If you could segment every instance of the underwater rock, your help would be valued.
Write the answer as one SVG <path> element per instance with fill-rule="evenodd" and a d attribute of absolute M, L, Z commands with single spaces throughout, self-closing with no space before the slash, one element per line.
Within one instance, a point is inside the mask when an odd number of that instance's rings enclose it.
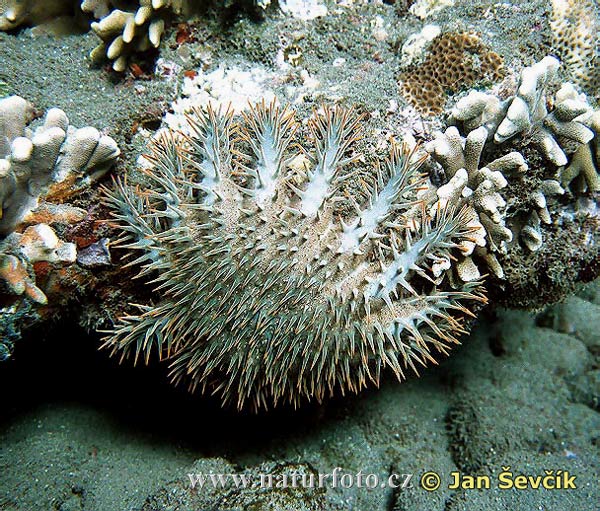
<path fill-rule="evenodd" d="M 0 253 L 0 280 L 4 285 L 8 294 L 19 296 L 25 295 L 34 302 L 43 305 L 47 304 L 47 298 L 43 292 L 35 284 L 34 280 L 30 277 L 26 267 L 22 260 L 13 255 Z"/>
<path fill-rule="evenodd" d="M 319 474 L 315 468 L 309 464 L 283 461 L 267 462 L 240 470 L 230 462 L 222 458 L 204 458 L 196 461 L 188 471 L 188 477 L 184 481 L 180 478 L 169 482 L 149 496 L 140 511 L 151 511 L 173 509 L 225 509 L 233 511 L 249 509 L 261 509 L 273 511 L 323 511 L 329 508 L 326 489 L 318 484 Z M 225 490 L 206 484 L 204 491 L 197 491 L 197 479 L 209 473 L 224 473 L 231 474 L 251 480 L 257 480 L 268 475 L 269 481 L 280 482 L 287 478 L 290 482 L 293 475 L 300 484 L 273 484 L 268 488 L 260 488 L 256 485 L 249 485 L 245 488 L 227 484 Z"/>
<path fill-rule="evenodd" d="M 21 249 L 21 253 L 26 257 L 29 262 L 33 263 L 42 261 L 45 262 L 72 264 L 76 259 L 76 245 L 72 243 L 67 243 L 60 240 L 52 228 L 46 224 L 39 224 L 37 225 L 28 227 L 19 238 L 19 244 Z"/>
<path fill-rule="evenodd" d="M 77 262 L 80 266 L 88 268 L 97 268 L 109 266 L 112 264 L 111 257 L 108 245 L 109 239 L 104 238 L 90 245 L 89 246 L 78 251 L 77 256 Z"/>

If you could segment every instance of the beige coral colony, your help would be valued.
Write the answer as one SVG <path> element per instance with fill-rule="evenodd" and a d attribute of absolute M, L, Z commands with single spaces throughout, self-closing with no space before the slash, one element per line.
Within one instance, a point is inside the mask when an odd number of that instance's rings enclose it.
<path fill-rule="evenodd" d="M 93 127 L 73 128 L 63 110 L 52 108 L 40 120 L 28 100 L 13 95 L 0 100 L 0 284 L 12 310 L 25 301 L 43 310 L 57 284 L 37 283 L 41 263 L 65 269 L 85 265 L 80 246 L 63 238 L 65 227 L 86 219 L 89 212 L 73 199 L 103 180 L 108 238 L 93 250 L 103 251 L 114 274 L 134 275 L 128 301 L 137 305 L 118 304 L 103 324 L 104 346 L 121 357 L 147 361 L 153 356 L 170 364 L 173 381 L 215 395 L 237 407 L 268 408 L 280 403 L 297 404 L 378 383 L 384 369 L 402 379 L 445 356 L 484 306 L 492 301 L 519 304 L 518 292 L 538 293 L 526 269 L 538 267 L 576 239 L 578 256 L 597 260 L 600 113 L 589 90 L 597 86 L 595 37 L 598 21 L 590 2 L 553 0 L 554 53 L 513 72 L 474 34 L 442 34 L 430 29 L 431 55 L 421 64 L 399 73 L 399 92 L 424 115 L 443 115 L 445 127 L 425 135 L 423 144 L 392 142 L 388 158 L 370 162 L 371 176 L 357 181 L 358 165 L 370 160 L 356 148 L 364 122 L 355 109 L 323 104 L 300 131 L 293 108 L 274 102 L 254 104 L 243 116 L 224 108 L 197 109 L 186 116 L 184 134 L 165 130 L 152 143 L 146 165 L 134 172 L 115 167 L 112 181 L 105 178 L 121 154 L 114 139 Z M 115 72 L 125 71 L 132 54 L 160 46 L 168 14 L 185 14 L 185 2 L 164 0 L 125 2 L 83 0 L 81 9 L 97 20 L 90 26 L 101 41 L 92 53 L 93 60 L 109 59 Z M 0 27 L 6 29 L 39 18 L 37 2 L 7 2 Z M 464 90 L 474 85 L 479 72 L 503 86 Z M 414 69 L 436 73 L 434 86 Z M 575 17 L 581 20 L 579 32 L 563 21 Z M 468 77 L 461 90 L 452 71 Z M 450 66 L 448 54 L 463 60 L 458 68 Z M 108 248 L 124 255 L 112 262 Z M 438 60 L 451 70 L 437 69 Z M 481 70 L 468 67 L 481 61 Z M 301 155 L 305 164 L 293 166 Z"/>
<path fill-rule="evenodd" d="M 102 41 L 91 53 L 91 59 L 98 60 L 106 57 L 113 62 L 112 66 L 114 70 L 120 72 L 125 70 L 128 57 L 131 53 L 145 51 L 152 48 L 158 48 L 165 28 L 164 16 L 168 13 L 182 14 L 184 0 L 141 0 L 138 7 L 134 10 L 120 9 L 116 8 L 111 10 L 107 1 L 84 0 L 81 5 L 82 10 L 93 14 L 99 21 L 92 23 L 91 28 Z"/>

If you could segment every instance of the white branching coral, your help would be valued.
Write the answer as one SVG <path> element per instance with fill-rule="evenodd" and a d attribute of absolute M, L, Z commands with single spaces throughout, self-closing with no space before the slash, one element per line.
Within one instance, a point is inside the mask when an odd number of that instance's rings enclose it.
<path fill-rule="evenodd" d="M 184 142 L 177 136 L 167 134 L 155 143 L 152 168 L 145 170 L 148 187 L 139 188 L 120 181 L 107 198 L 122 234 L 121 245 L 130 251 L 141 276 L 156 290 L 156 304 L 141 306 L 137 312 L 122 317 L 105 340 L 110 349 L 147 360 L 153 352 L 171 362 L 173 379 L 217 395 L 237 406 L 269 407 L 281 402 L 297 403 L 309 398 L 320 400 L 336 390 L 356 392 L 369 383 L 378 383 L 382 369 L 390 368 L 401 380 L 407 371 L 435 361 L 435 353 L 446 353 L 463 329 L 462 322 L 469 309 L 484 302 L 480 280 L 452 289 L 445 275 L 433 272 L 438 261 L 454 259 L 473 235 L 471 208 L 439 207 L 433 219 L 417 196 L 425 181 L 419 170 L 422 160 L 396 143 L 360 201 L 345 186 L 358 185 L 354 169 L 358 156 L 354 151 L 360 121 L 352 111 L 341 107 L 325 108 L 310 121 L 314 149 L 303 172 L 293 173 L 288 168 L 296 122 L 291 111 L 262 103 L 237 122 L 230 113 L 209 109 L 190 116 L 191 136 Z M 408 227 L 408 210 L 416 227 Z M 420 203 L 418 217 L 411 212 Z"/>
<path fill-rule="evenodd" d="M 525 67 L 522 71 L 516 94 L 510 103 L 505 116 L 495 131 L 494 138 L 497 142 L 503 142 L 519 134 L 530 130 L 534 124 L 544 118 L 547 114 L 545 92 L 547 86 L 554 79 L 560 65 L 559 61 L 552 57 L 545 57 L 543 60 L 529 67 Z"/>
<path fill-rule="evenodd" d="M 551 215 L 548 206 L 548 198 L 562 195 L 566 192 L 555 179 L 547 179 L 542 182 L 540 187 L 531 194 L 530 201 L 531 208 L 532 208 L 525 223 L 519 232 L 519 236 L 524 245 L 531 251 L 534 252 L 540 249 L 543 243 L 543 236 L 541 228 L 542 224 L 550 225 L 552 221 Z"/>
<path fill-rule="evenodd" d="M 485 233 L 476 238 L 476 242 L 462 255 L 470 256 L 477 245 L 486 249 L 479 254 L 485 254 L 491 268 L 501 277 L 502 273 L 493 252 L 505 252 L 507 242 L 512 241 L 512 232 L 506 225 L 506 203 L 500 192 L 507 184 L 505 176 L 522 173 L 527 170 L 527 163 L 519 152 L 512 152 L 491 162 L 480 168 L 481 153 L 488 138 L 488 130 L 482 126 L 470 132 L 466 138 L 462 138 L 456 127 L 449 127 L 445 133 L 439 133 L 435 139 L 426 145 L 426 149 L 442 166 L 449 181 L 437 189 L 438 202 L 433 207 L 452 205 L 456 207 L 467 204 L 475 210 L 478 216 L 476 224 Z M 479 278 L 479 274 L 469 265 L 470 271 L 461 275 L 461 280 Z"/>
<path fill-rule="evenodd" d="M 111 10 L 111 0 L 83 0 L 80 5 L 82 12 L 90 13 L 97 19 L 103 18 L 109 14 Z"/>
<path fill-rule="evenodd" d="M 34 109 L 32 105 L 24 99 L 18 96 L 11 96 L 0 100 L 0 156 L 6 156 L 10 151 L 10 147 L 13 140 L 25 134 L 25 130 L 34 117 Z"/>
<path fill-rule="evenodd" d="M 130 53 L 147 51 L 152 48 L 158 48 L 165 28 L 165 15 L 171 13 L 180 14 L 184 9 L 186 2 L 182 0 L 142 0 L 131 2 L 115 2 L 84 0 L 81 5 L 82 10 L 92 13 L 96 16 L 100 15 L 101 19 L 91 25 L 92 29 L 102 41 L 91 53 L 92 59 L 97 61 L 106 58 L 113 62 L 112 66 L 115 71 L 121 72 L 125 71 Z M 109 4 L 119 7 L 109 11 Z"/>
<path fill-rule="evenodd" d="M 71 126 L 65 113 L 55 108 L 48 111 L 42 124 L 33 130 L 28 127 L 34 112 L 32 105 L 16 95 L 0 100 L 0 187 L 0 254 L 2 258 L 2 278 L 12 292 L 19 294 L 30 291 L 29 296 L 42 303 L 46 300 L 33 287 L 33 282 L 23 281 L 22 285 L 12 282 L 28 272 L 23 270 L 27 264 L 39 261 L 73 263 L 76 257 L 75 245 L 60 241 L 51 227 L 43 223 L 28 227 L 23 234 L 13 232 L 38 206 L 40 197 L 67 188 L 74 191 L 90 185 L 105 173 L 114 163 L 119 154 L 119 150 L 114 140 L 91 127 L 77 129 Z M 82 216 L 78 208 L 63 205 L 54 209 L 48 208 L 48 213 L 58 219 L 70 218 Z M 14 256 L 21 259 L 19 264 L 15 263 Z"/>
<path fill-rule="evenodd" d="M 502 252 L 518 232 L 520 241 L 531 251 L 539 250 L 543 242 L 542 225 L 552 222 L 547 200 L 565 193 L 564 187 L 574 188 L 570 183 L 577 182 L 577 190 L 598 191 L 599 187 L 596 159 L 598 143 L 596 134 L 600 127 L 598 112 L 594 112 L 585 94 L 578 92 L 572 84 L 564 82 L 552 97 L 548 97 L 548 90 L 555 86 L 555 79 L 560 63 L 553 57 L 547 57 L 532 66 L 523 68 L 515 95 L 502 100 L 495 95 L 480 91 L 472 91 L 456 103 L 449 117 L 449 122 L 461 128 L 467 139 L 461 138 L 458 128 L 452 127 L 426 147 L 443 167 L 450 181 L 439 189 L 447 195 L 449 187 L 458 187 L 450 196 L 453 203 L 462 203 L 465 199 L 458 200 L 459 191 L 464 198 L 465 193 L 461 188 L 464 176 L 454 177 L 458 170 L 472 161 L 479 162 L 484 147 L 496 154 L 508 142 L 516 140 L 523 146 L 531 143 L 547 161 L 549 170 L 526 200 L 529 211 L 524 221 L 517 222 L 510 229 L 506 224 L 506 205 L 499 191 L 506 180 L 488 181 L 485 189 L 489 191 L 483 203 L 471 202 L 487 232 L 487 241 L 491 250 Z M 513 152 L 487 164 L 486 167 L 493 167 L 507 158 L 515 161 L 516 167 L 497 169 L 507 177 L 519 167 L 521 176 L 527 171 L 527 164 L 520 153 Z M 501 222 L 489 222 L 490 218 L 503 218 Z M 503 243 L 499 244 L 495 241 L 497 235 Z M 466 193 L 470 198 L 472 191 L 467 189 Z M 482 248 L 477 248 L 478 254 L 482 254 Z"/>
<path fill-rule="evenodd" d="M 569 164 L 560 170 L 560 179 L 563 186 L 570 186 L 576 181 L 578 191 L 588 190 L 592 192 L 596 192 L 600 191 L 600 179 L 598 165 L 600 161 L 600 111 L 595 111 L 589 118 L 586 123 L 589 128 L 594 134 L 594 138 L 587 143 L 579 146 L 573 155 Z"/>
<path fill-rule="evenodd" d="M 76 186 L 90 183 L 102 176 L 112 165 L 119 154 L 119 150 L 114 140 L 91 127 L 77 129 L 71 126 L 66 115 L 62 110 L 54 108 L 49 110 L 42 125 L 31 131 L 25 127 L 31 117 L 33 109 L 29 103 L 16 95 L 0 100 L 0 204 L 0 235 L 5 235 L 13 231 L 28 213 L 37 206 L 38 198 L 47 191 L 51 185 L 66 181 Z"/>
<path fill-rule="evenodd" d="M 491 94 L 478 91 L 473 91 L 459 101 L 451 112 L 450 121 L 460 123 L 467 132 L 484 125 L 496 143 L 501 143 L 518 136 L 528 135 L 549 161 L 558 166 L 567 165 L 568 158 L 560 144 L 566 142 L 578 145 L 588 143 L 595 135 L 586 125 L 592 113 L 592 109 L 585 95 L 578 93 L 572 85 L 567 83 L 563 85 L 553 98 L 554 108 L 548 113 L 546 89 L 555 77 L 560 64 L 554 57 L 546 57 L 539 62 L 523 69 L 515 96 L 503 101 Z"/>
<path fill-rule="evenodd" d="M 164 31 L 166 15 L 187 13 L 187 9 L 190 4 L 189 0 L 84 0 L 79 3 L 81 11 L 91 14 L 97 21 L 92 23 L 91 28 L 102 41 L 91 53 L 92 59 L 96 61 L 107 58 L 113 62 L 113 70 L 121 72 L 126 69 L 129 56 L 135 52 L 142 52 L 159 46 Z M 22 25 L 39 25 L 63 15 L 72 15 L 77 1 L 71 0 L 0 0 L 0 30 L 5 31 L 14 29 Z"/>

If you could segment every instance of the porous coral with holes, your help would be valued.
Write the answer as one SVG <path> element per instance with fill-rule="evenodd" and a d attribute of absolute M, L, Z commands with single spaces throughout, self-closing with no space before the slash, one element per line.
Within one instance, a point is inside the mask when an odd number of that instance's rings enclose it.
<path fill-rule="evenodd" d="M 400 73 L 399 78 L 400 92 L 408 101 L 424 115 L 438 115 L 442 113 L 449 95 L 471 86 L 477 81 L 487 80 L 493 82 L 500 80 L 504 75 L 503 59 L 483 43 L 478 34 L 470 33 L 445 33 L 438 36 L 431 42 L 424 60 L 421 64 L 415 65 Z"/>

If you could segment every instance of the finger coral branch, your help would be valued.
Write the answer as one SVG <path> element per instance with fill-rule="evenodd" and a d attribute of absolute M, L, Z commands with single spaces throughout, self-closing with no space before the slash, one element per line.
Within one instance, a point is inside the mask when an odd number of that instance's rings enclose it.
<path fill-rule="evenodd" d="M 184 0 L 142 0 L 130 2 L 131 6 L 123 4 L 122 9 L 116 8 L 111 10 L 109 4 L 117 3 L 104 0 L 84 0 L 81 4 L 81 9 L 85 12 L 92 12 L 99 21 L 92 23 L 91 28 L 102 41 L 91 53 L 92 59 L 97 61 L 107 57 L 112 62 L 112 66 L 115 71 L 122 72 L 126 69 L 129 57 L 132 53 L 146 51 L 152 48 L 158 48 L 165 28 L 165 17 L 170 13 L 180 14 L 184 7 Z"/>
<path fill-rule="evenodd" d="M 479 236 L 475 236 L 472 242 L 465 245 L 463 255 L 470 256 L 477 244 L 491 252 L 503 252 L 506 248 L 506 243 L 512 241 L 512 232 L 506 225 L 506 203 L 500 192 L 508 184 L 505 176 L 513 172 L 524 172 L 528 167 L 520 153 L 513 152 L 491 162 L 486 166 L 480 168 L 481 155 L 488 136 L 487 129 L 483 126 L 471 131 L 464 140 L 455 127 L 449 127 L 445 133 L 441 133 L 431 142 L 426 145 L 426 149 L 442 166 L 450 180 L 437 190 L 438 205 L 462 205 L 467 204 L 473 208 L 478 216 L 473 225 L 479 227 Z M 479 278 L 478 273 L 471 271 L 472 278 Z M 483 230 L 486 236 L 480 235 Z"/>

